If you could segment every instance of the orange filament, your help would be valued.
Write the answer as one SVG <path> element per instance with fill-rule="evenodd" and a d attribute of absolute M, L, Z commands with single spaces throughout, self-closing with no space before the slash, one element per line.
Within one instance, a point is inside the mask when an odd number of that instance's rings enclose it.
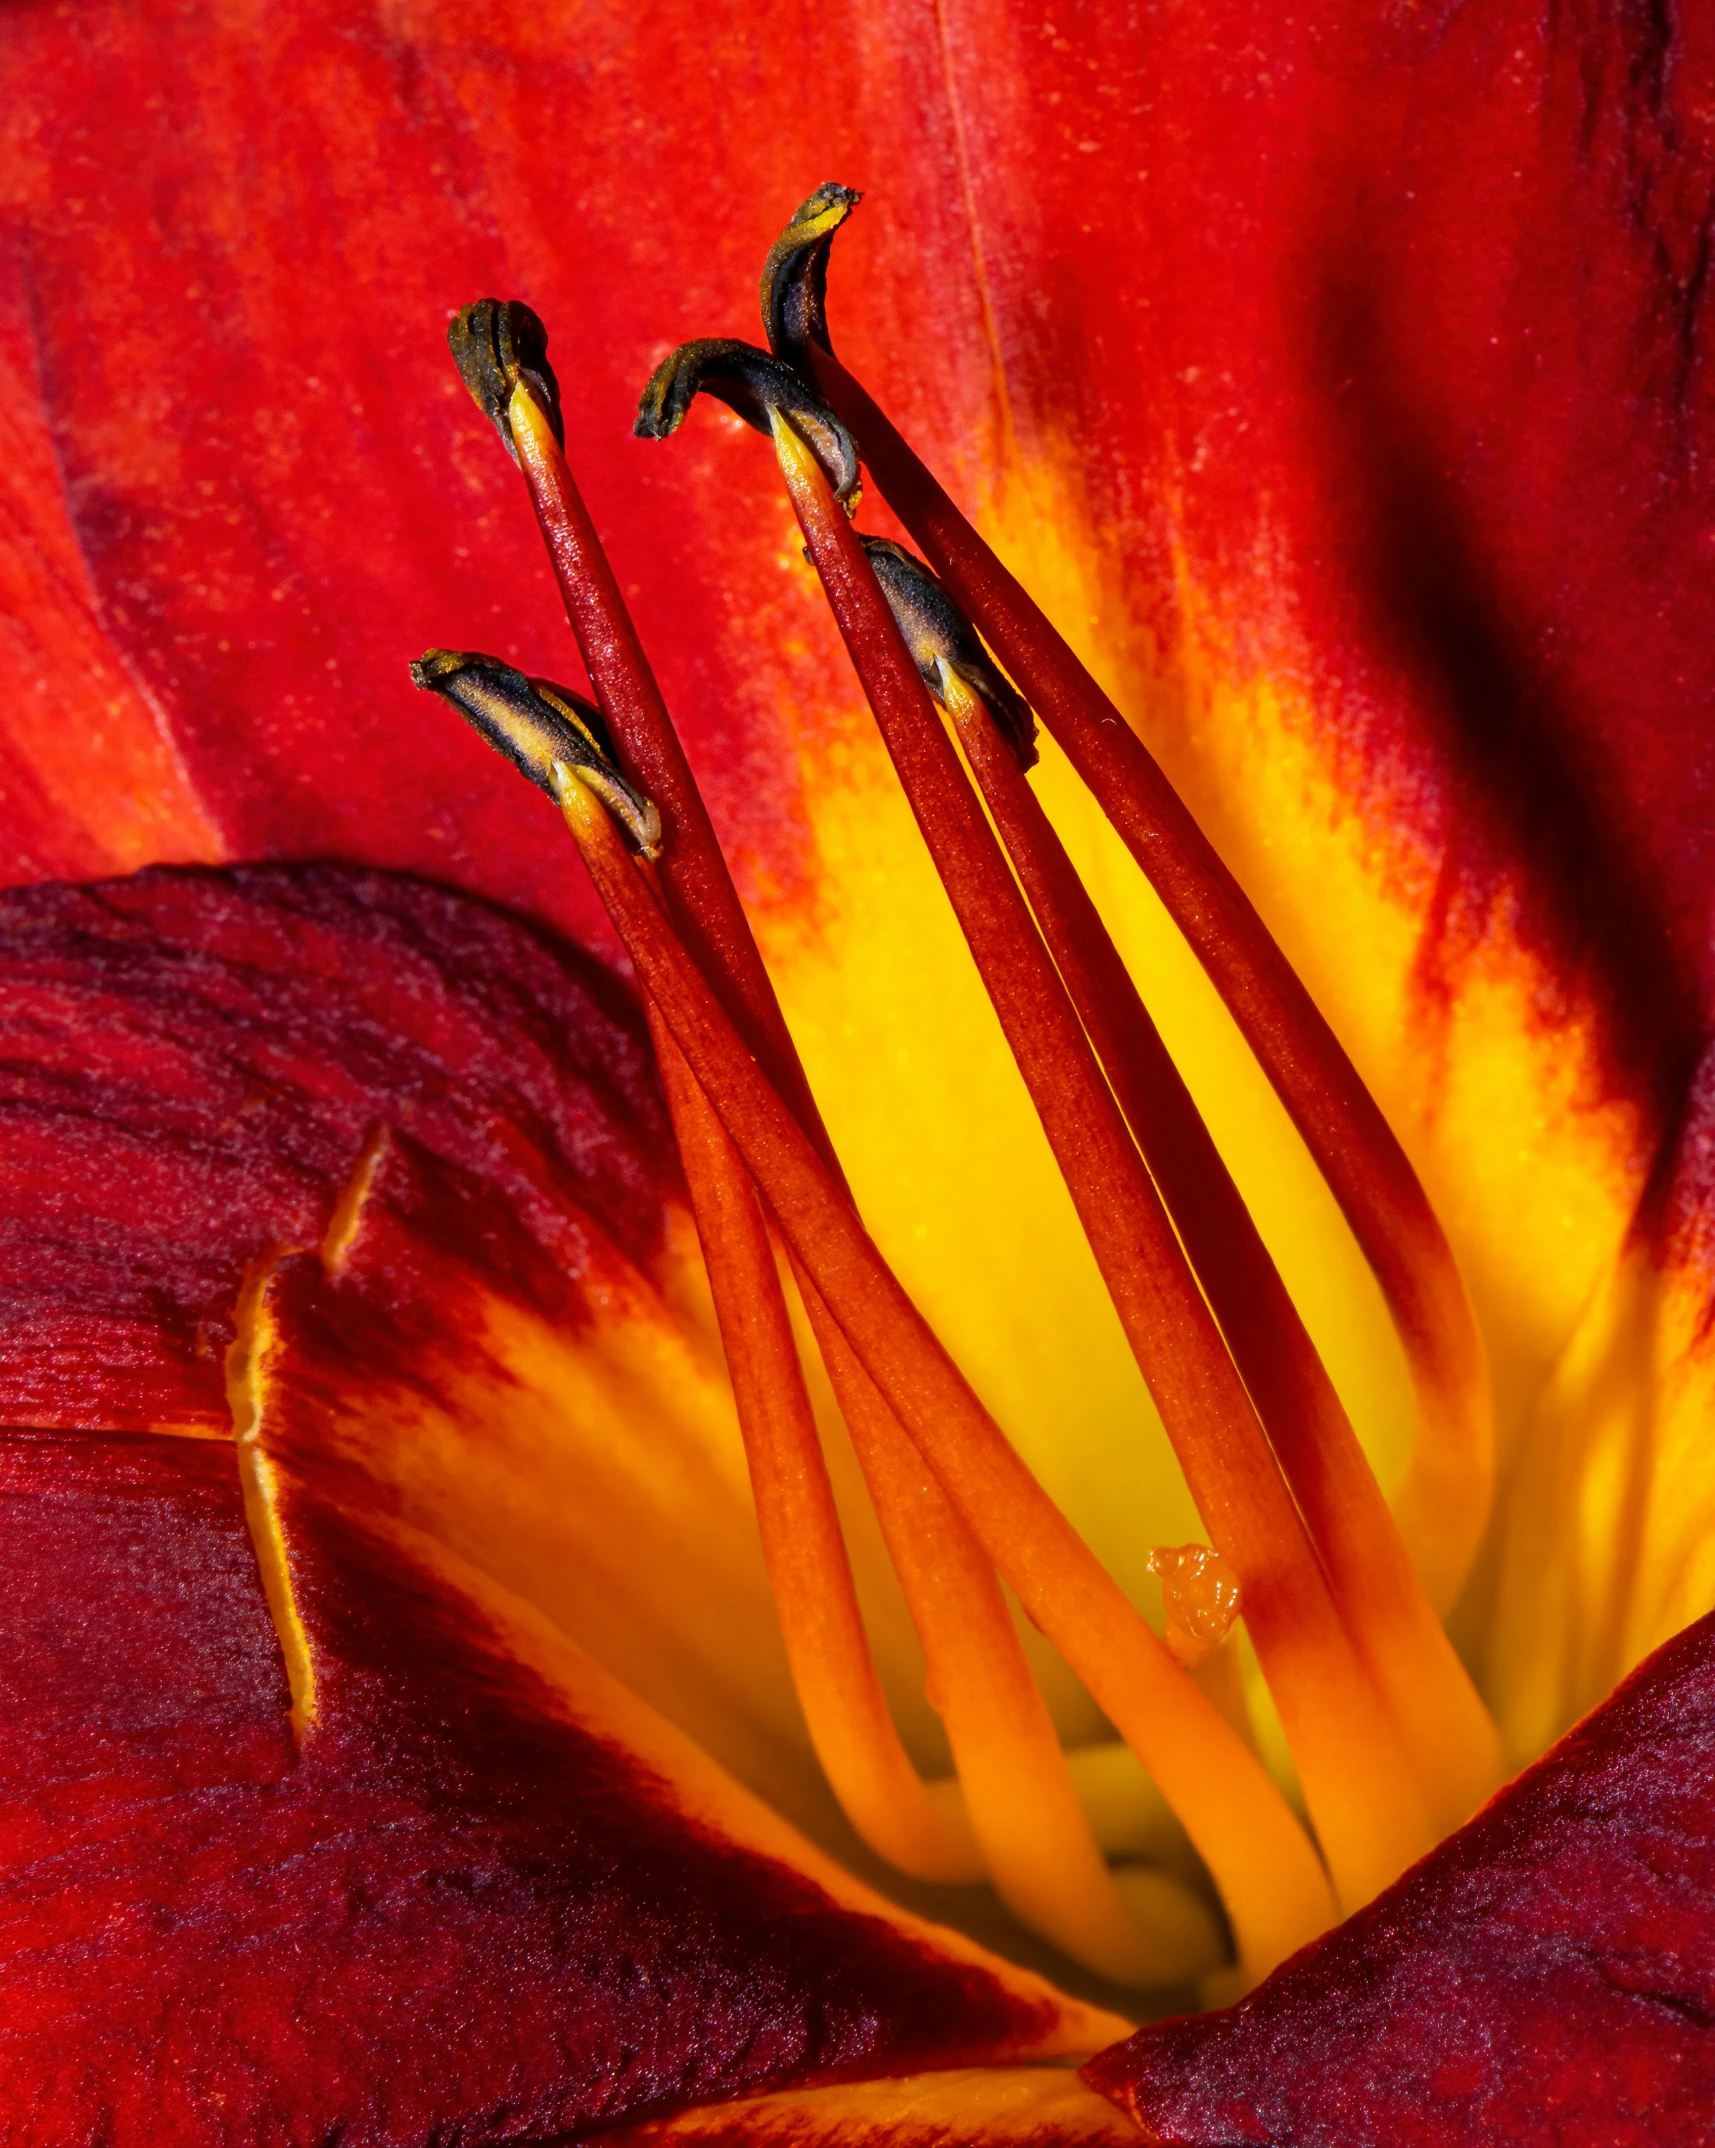
<path fill-rule="evenodd" d="M 878 1254 L 841 1189 L 755 1061 L 683 947 L 598 801 L 566 770 L 560 781 L 564 815 L 644 988 L 651 995 L 794 1251 L 855 1353 L 979 1544 L 1148 1770 L 1203 1857 L 1227 1905 L 1246 1978 L 1257 1976 L 1329 1922 L 1334 1907 L 1316 1853 L 1266 1772 L 1217 1711 L 1181 1671 L 1022 1463 Z"/>
<path fill-rule="evenodd" d="M 1420 1409 L 1417 1441 L 1396 1498 L 1399 1528 L 1436 1609 L 1445 1612 L 1469 1569 L 1488 1511 L 1495 1465 L 1484 1348 L 1452 1251 L 1404 1152 L 1328 1025 L 1250 903 L 1136 734 L 1013 576 L 1006 570 L 866 391 L 828 351 L 811 344 L 817 385 L 855 435 L 874 480 L 962 609 L 986 638 L 1105 811 L 1207 972 L 1292 1118 L 1380 1284 L 1408 1356 Z"/>
<path fill-rule="evenodd" d="M 1149 1555 L 1148 1568 L 1161 1580 L 1165 1622 L 1164 1638 L 1169 1649 L 1185 1670 L 1193 1670 L 1225 1639 L 1241 1609 L 1241 1587 L 1231 1563 L 1209 1545 L 1191 1544 L 1177 1547 L 1156 1546 Z"/>
<path fill-rule="evenodd" d="M 992 1566 L 806 1278 L 805 1296 L 884 1535 L 929 1664 L 929 1695 L 946 1728 L 970 1825 L 995 1889 L 1021 1921 L 1091 1968 L 1128 1985 L 1172 1981 L 1171 1967 L 1158 1974 L 1151 1944 L 1121 1900 L 1077 1796 L 1052 1720 L 1023 1653 Z"/>
<path fill-rule="evenodd" d="M 1021 1919 L 1089 1966 L 1123 1983 L 1162 1981 L 1148 1937 L 1123 1906 L 1078 1802 L 1063 1754 L 988 1561 L 931 1479 L 885 1400 L 864 1372 L 807 1275 L 799 1272 L 807 1311 L 929 1663 L 975 1842 L 997 1891 Z M 683 752 L 563 453 L 527 387 L 519 386 L 509 405 L 514 441 L 587 669 L 632 777 L 660 809 L 668 841 L 660 873 L 702 969 L 838 1184 L 845 1184 Z M 765 1363 L 740 1368 L 726 1339 L 769 1564 L 800 1701 L 836 1795 L 867 1840 L 904 1869 L 926 1876 L 935 1848 L 923 1814 L 923 1792 L 882 1703 L 851 1589 L 850 1573 L 789 1333 L 783 1332 Z M 737 1325 L 756 1290 L 779 1291 L 765 1243 L 712 1251 L 704 1211 L 738 1207 L 748 1242 L 755 1199 L 725 1136 L 686 1069 L 691 1103 L 673 1109 L 725 1337 L 724 1294 Z M 690 1152 L 724 1145 L 723 1197 L 700 1196 Z M 781 1477 L 818 1511 L 799 1529 L 779 1499 Z M 831 1592 L 841 1608 L 818 1615 L 805 1599 L 812 1585 Z M 877 1807 L 888 1783 L 911 1818 L 891 1821 Z M 750 1431 L 781 1420 L 777 1444 Z M 758 1278 L 753 1289 L 739 1280 L 746 1260 Z"/>
<path fill-rule="evenodd" d="M 1165 1201 L 1320 1554 L 1341 1619 L 1396 1723 L 1437 1833 L 1461 1823 L 1501 1777 L 1499 1734 L 1442 1628 L 1318 1353 L 1235 1184 L 1066 851 L 986 704 L 950 667 L 943 667 L 942 698 L 1061 976 Z"/>
<path fill-rule="evenodd" d="M 1358 1659 L 1254 1410 L 1052 963 L 956 757 L 861 547 L 813 455 L 784 418 L 774 417 L 776 445 L 799 522 L 893 760 L 1038 1112 L 1127 1335 L 1209 1532 L 1244 1577 L 1249 1628 L 1282 1718 L 1315 1826 L 1343 1903 L 1357 1907 L 1436 1839 L 1392 1720 Z"/>
<path fill-rule="evenodd" d="M 902 1870 L 926 1881 L 970 1880 L 982 1876 L 982 1863 L 963 1815 L 933 1802 L 899 1741 L 868 1647 L 831 1487 L 765 1223 L 742 1162 L 652 1003 L 645 1004 L 708 1271 L 745 1447 L 765 1561 L 793 1676 L 816 1754 L 845 1812 L 870 1846 Z"/>
<path fill-rule="evenodd" d="M 806 1310 L 928 1664 L 931 1698 L 948 1736 L 968 1822 L 994 1889 L 1021 1920 L 1086 1965 L 1120 1982 L 1144 1985 L 1175 1981 L 1172 1957 L 1158 1968 L 1159 1950 L 1126 1910 L 1080 1805 L 1050 1716 L 1021 1648 L 989 1560 L 924 1466 L 922 1458 L 829 1312 L 811 1276 L 795 1261 Z"/>

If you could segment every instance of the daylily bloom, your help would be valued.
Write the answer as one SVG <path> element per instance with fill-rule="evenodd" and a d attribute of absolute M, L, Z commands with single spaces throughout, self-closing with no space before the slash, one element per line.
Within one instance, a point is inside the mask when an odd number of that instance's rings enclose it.
<path fill-rule="evenodd" d="M 684 337 L 755 338 L 755 274 L 792 205 L 832 172 L 870 198 L 837 243 L 829 317 L 850 375 L 895 419 L 1148 743 L 1275 938 L 1401 1142 L 1465 1280 L 1487 1356 L 1483 1405 L 1440 1448 L 1425 1435 L 1421 1368 L 1257 1054 L 1081 783 L 1050 723 L 1031 776 L 1234 1175 L 1497 1727 L 1509 1773 L 1715 1604 L 1708 1401 L 1705 297 L 1713 195 L 1703 27 L 1646 12 L 1543 23 L 1522 8 L 1373 18 L 1331 5 L 1310 22 L 1239 2 L 1143 23 L 1103 3 L 1063 22 L 953 0 L 881 15 L 388 8 L 13 10 L 0 485 L 10 1165 L 1 1407 L 10 1763 L 5 1808 L 5 2137 L 19 2142 L 542 2140 L 635 2123 L 655 2139 L 1695 2138 L 1708 2076 L 1683 2054 L 1711 2018 L 1706 1668 L 1694 1630 L 1541 1773 L 1236 2012 L 1074 2071 L 1145 2012 L 1192 2005 L 1230 1935 L 1245 1960 L 1245 1905 L 1218 1902 L 1184 1832 L 1113 1732 L 1118 1712 L 1020 1626 L 1076 1815 L 1156 1951 L 1120 1979 L 1049 1888 L 996 1895 L 936 1837 L 957 1699 L 926 1666 L 830 1394 L 813 1394 L 904 1803 L 835 1798 L 836 1772 L 771 1592 L 734 1408 L 649 1038 L 559 814 L 415 691 L 404 660 L 427 648 L 491 650 L 534 679 L 579 669 L 520 482 L 447 362 L 442 335 L 481 293 L 526 299 L 550 326 L 568 456 L 657 672 L 858 1211 L 907 1294 L 1118 1592 L 1153 1610 L 1173 1551 L 1209 1536 L 803 550 L 770 450 L 700 407 L 670 448 L 631 438 L 638 389 Z M 1189 1683 L 1291 1822 L 1285 1702 L 1229 1640 Z M 1509 2137 L 1508 2041 L 1531 2003 L 1566 2015 Z M 1622 1915 L 1604 1857 L 1649 1844 Z M 904 546 L 872 471 L 861 526 Z M 1391 1868 L 1378 1848 L 1338 1906 L 1358 1910 Z M 1541 1908 L 1573 1844 L 1573 1911 Z"/>

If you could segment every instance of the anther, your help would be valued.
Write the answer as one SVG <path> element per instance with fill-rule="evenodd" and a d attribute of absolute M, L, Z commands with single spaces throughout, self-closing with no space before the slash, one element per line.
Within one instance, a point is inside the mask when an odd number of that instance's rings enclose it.
<path fill-rule="evenodd" d="M 465 386 L 496 429 L 515 462 L 518 458 L 508 411 L 511 396 L 521 380 L 528 384 L 562 446 L 564 434 L 557 381 L 546 356 L 547 332 L 539 317 L 522 302 L 485 298 L 461 308 L 447 328 L 448 345 Z"/>
<path fill-rule="evenodd" d="M 809 343 L 831 351 L 825 316 L 827 262 L 834 234 L 862 198 L 859 192 L 835 183 L 825 183 L 801 203 L 767 257 L 761 277 L 761 311 L 772 352 L 802 372 Z"/>
<path fill-rule="evenodd" d="M 1037 764 L 1034 716 L 1028 704 L 987 656 L 967 619 L 926 565 L 893 540 L 868 535 L 860 537 L 906 645 L 931 695 L 945 706 L 950 673 L 982 698 L 1023 771 Z"/>
<path fill-rule="evenodd" d="M 550 682 L 533 679 L 496 658 L 478 653 L 431 649 L 409 667 L 414 684 L 447 700 L 481 736 L 539 788 L 559 803 L 562 787 L 555 770 L 570 767 L 601 798 L 627 832 L 635 849 L 651 859 L 660 853 L 662 833 L 658 810 L 617 771 L 601 713 L 587 702 Z"/>
<path fill-rule="evenodd" d="M 753 345 L 730 339 L 703 339 L 682 344 L 661 363 L 643 390 L 634 429 L 638 438 L 665 439 L 678 430 L 699 391 L 715 396 L 757 431 L 772 437 L 774 419 L 784 420 L 814 453 L 838 502 L 854 513 L 861 489 L 857 448 L 848 429 L 789 366 Z"/>

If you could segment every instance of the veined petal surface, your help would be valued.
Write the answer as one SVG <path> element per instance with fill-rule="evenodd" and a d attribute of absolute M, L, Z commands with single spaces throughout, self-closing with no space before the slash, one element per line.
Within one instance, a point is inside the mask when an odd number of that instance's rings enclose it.
<path fill-rule="evenodd" d="M 728 1402 L 674 1239 L 659 1106 L 635 1011 L 593 962 L 476 900 L 366 869 L 267 867 L 14 891 L 0 899 L 10 1220 L 3 1256 L 0 1621 L 9 1740 L 0 1779 L 1 2138 L 22 2148 L 112 2143 L 531 2141 L 747 2091 L 1087 2053 L 1124 2024 L 873 1894 L 781 1817 L 826 1818 L 774 1633 Z M 769 1795 L 765 1804 L 649 1703 L 653 1697 Z"/>

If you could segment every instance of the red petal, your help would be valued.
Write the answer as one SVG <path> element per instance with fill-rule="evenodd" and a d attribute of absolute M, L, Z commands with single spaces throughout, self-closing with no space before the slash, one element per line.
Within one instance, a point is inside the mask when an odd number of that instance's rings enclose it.
<path fill-rule="evenodd" d="M 501 1597 L 463 1589 L 430 1548 L 292 1489 L 283 1507 L 299 1602 L 317 1665 L 318 1721 L 294 1754 L 279 1652 L 262 1598 L 229 1444 L 117 1435 L 11 1433 L 0 1439 L 0 1681 L 9 1729 L 0 1761 L 0 2052 L 12 2140 L 34 2144 L 343 2140 L 383 2148 L 455 2139 L 528 2140 L 620 2114 L 777 2083 L 961 2061 L 1051 2039 L 1057 2005 L 836 1902 L 790 1866 L 730 1837 L 599 1715 L 600 1687 L 550 1635 L 512 1630 Z"/>
<path fill-rule="evenodd" d="M 573 1280 L 604 1241 L 636 1261 L 660 1245 L 664 1172 L 676 1178 L 642 1021 L 621 991 L 591 960 L 486 907 L 415 881 L 305 866 L 238 873 L 162 872 L 81 889 L 52 885 L 0 896 L 0 1042 L 8 1107 L 0 1122 L 8 1195 L 0 1230 L 0 1421 L 142 1429 L 159 1423 L 229 1429 L 223 1362 L 244 1267 L 269 1245 L 315 1245 L 368 1138 L 386 1124 L 520 1219 L 537 1290 L 558 1270 L 557 1311 L 573 1318 Z"/>
<path fill-rule="evenodd" d="M 758 1557 L 728 1471 L 678 1421 L 670 1367 L 690 1353 L 649 1281 L 663 1260 L 662 1128 L 635 1014 L 591 963 L 471 898 L 348 868 L 159 872 L 83 890 L 44 887 L 0 897 L 12 1226 L 0 1272 L 0 1409 L 59 1415 L 68 1430 L 0 1430 L 0 1990 L 0 2067 L 19 2144 L 346 2140 L 370 2148 L 523 2139 L 748 2089 L 1089 2050 L 1113 2021 L 883 1902 L 831 1864 L 565 1637 L 574 1626 L 618 1656 L 672 1652 L 683 1597 L 741 1688 L 747 1650 L 779 1651 L 742 1582 Z M 271 1274 L 244 1449 L 235 1448 L 221 1373 L 245 1268 Z M 300 1620 L 314 1691 L 300 1744 L 249 1523 L 255 1522 L 284 1632 Z M 273 1523 L 247 1515 L 240 1466 L 252 1440 L 266 1459 Z M 741 1716 L 743 1693 L 697 1697 L 715 1715 Z M 634 1451 L 613 1455 L 616 1412 Z"/>
<path fill-rule="evenodd" d="M 1149 2140 L 1179 2148 L 1495 2148 L 1552 2141 L 1560 2148 L 1655 2148 L 1706 2143 L 1715 2102 L 1715 1615 L 1666 1644 L 1546 1757 L 1372 1905 L 1296 1957 L 1228 2012 L 1152 2025 L 1087 2065 L 1083 2076 L 1134 2114 Z"/>

